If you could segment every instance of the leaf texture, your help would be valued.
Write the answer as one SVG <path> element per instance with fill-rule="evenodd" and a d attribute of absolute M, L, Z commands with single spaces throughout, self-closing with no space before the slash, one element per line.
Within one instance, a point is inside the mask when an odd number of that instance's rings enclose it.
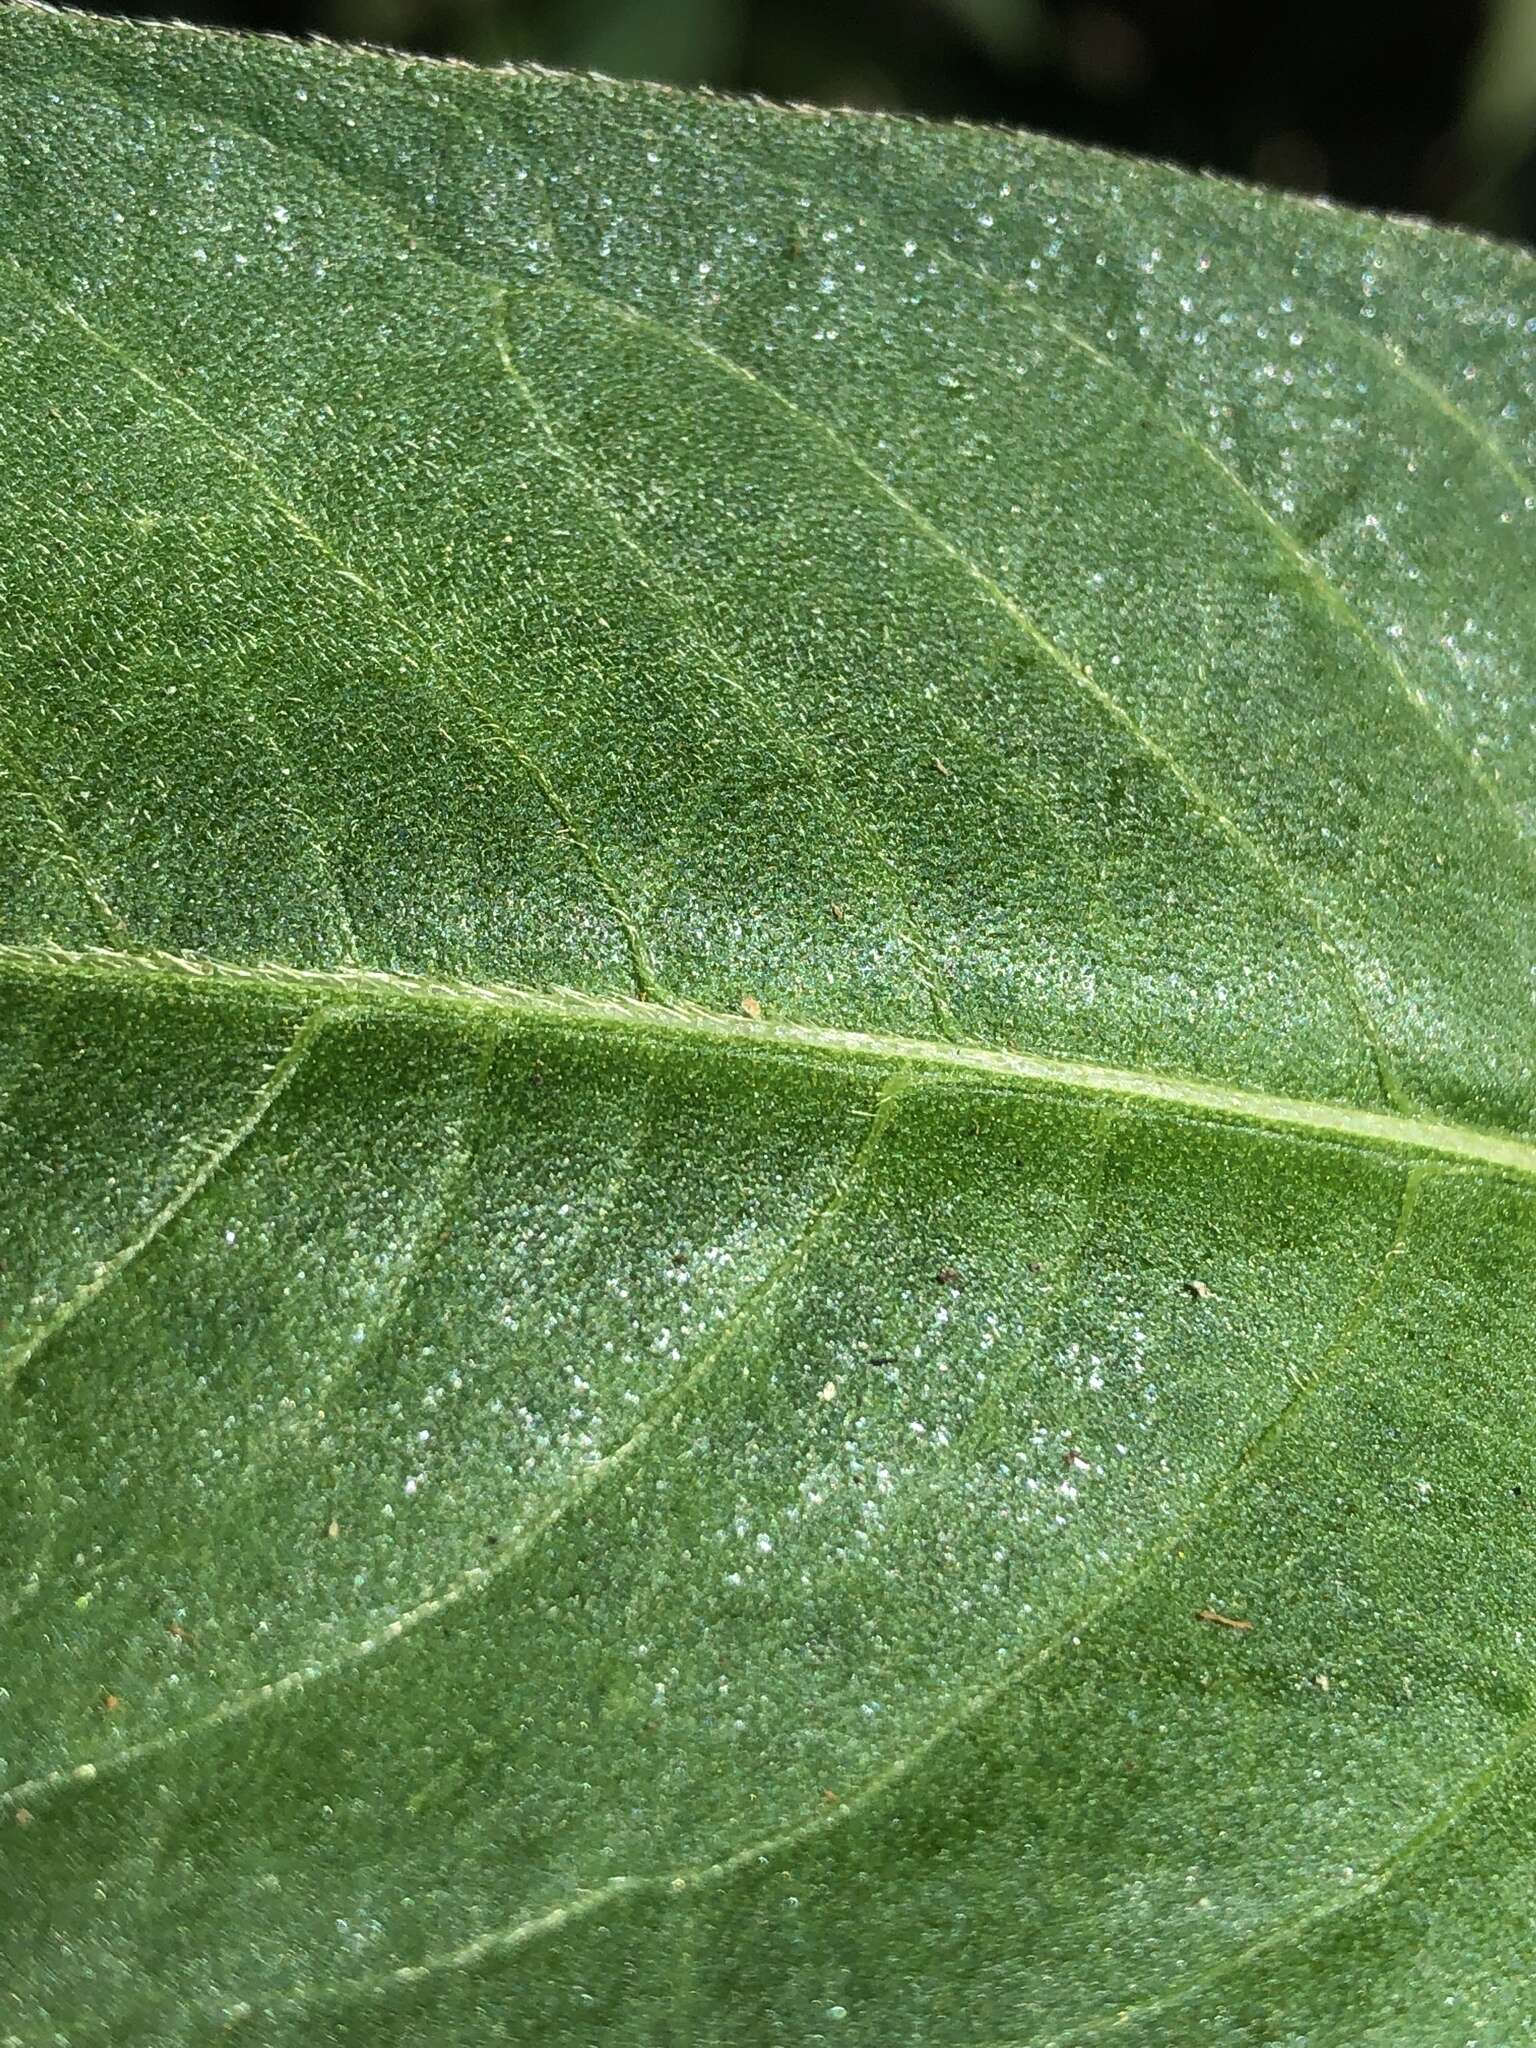
<path fill-rule="evenodd" d="M 0 13 L 0 618 L 0 1377 L 8 1432 L 0 1474 L 0 2038 L 9 2044 L 927 2044 L 1459 2048 L 1530 2031 L 1536 1802 L 1531 1339 L 1536 1323 L 1535 271 L 1525 253 L 1012 136 L 8 9 Z"/>

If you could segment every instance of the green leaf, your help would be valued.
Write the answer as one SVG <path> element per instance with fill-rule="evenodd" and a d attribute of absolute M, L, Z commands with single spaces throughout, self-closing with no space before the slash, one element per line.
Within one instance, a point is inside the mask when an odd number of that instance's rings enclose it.
<path fill-rule="evenodd" d="M 1511 2042 L 1530 2026 L 1535 1798 L 1536 719 L 1536 271 L 1524 253 L 1020 138 L 10 9 L 0 12 L 0 617 L 0 1372 L 8 1438 L 0 1472 L 0 2040 L 33 2044 L 934 2044 L 934 2048 Z"/>

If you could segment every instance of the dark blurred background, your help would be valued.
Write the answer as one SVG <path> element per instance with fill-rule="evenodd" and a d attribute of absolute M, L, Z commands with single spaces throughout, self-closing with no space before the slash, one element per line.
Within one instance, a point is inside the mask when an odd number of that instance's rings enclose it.
<path fill-rule="evenodd" d="M 508 58 L 820 102 L 922 112 L 1024 126 L 1381 208 L 1405 210 L 1536 240 L 1536 0 L 1050 0 L 181 0 L 194 19 L 300 35 L 311 33 L 494 62 Z M 122 13 L 182 12 L 182 6 L 131 0 Z"/>

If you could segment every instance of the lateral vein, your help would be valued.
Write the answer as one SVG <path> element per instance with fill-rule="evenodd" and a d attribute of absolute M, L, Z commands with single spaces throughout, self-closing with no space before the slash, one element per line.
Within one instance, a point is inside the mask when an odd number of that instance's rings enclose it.
<path fill-rule="evenodd" d="M 302 1020 L 290 1044 L 238 1123 L 201 1156 L 194 1168 L 135 1236 L 95 1268 L 90 1279 L 64 1300 L 23 1340 L 0 1355 L 0 1395 L 7 1394 L 37 1353 L 117 1280 L 174 1222 L 256 1130 L 290 1084 L 327 1016 L 319 1007 Z"/>

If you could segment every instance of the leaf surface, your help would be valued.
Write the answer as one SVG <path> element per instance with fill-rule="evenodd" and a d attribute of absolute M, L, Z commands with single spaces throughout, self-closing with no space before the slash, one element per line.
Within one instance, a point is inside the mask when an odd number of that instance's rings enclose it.
<path fill-rule="evenodd" d="M 1017 137 L 8 9 L 0 13 L 0 522 L 0 1257 L 3 2029 L 8 2044 L 929 2043 L 954 2048 L 1507 2042 L 1529 2027 L 1536 1800 L 1531 1335 L 1536 1323 L 1534 270 L 1524 253 Z"/>

